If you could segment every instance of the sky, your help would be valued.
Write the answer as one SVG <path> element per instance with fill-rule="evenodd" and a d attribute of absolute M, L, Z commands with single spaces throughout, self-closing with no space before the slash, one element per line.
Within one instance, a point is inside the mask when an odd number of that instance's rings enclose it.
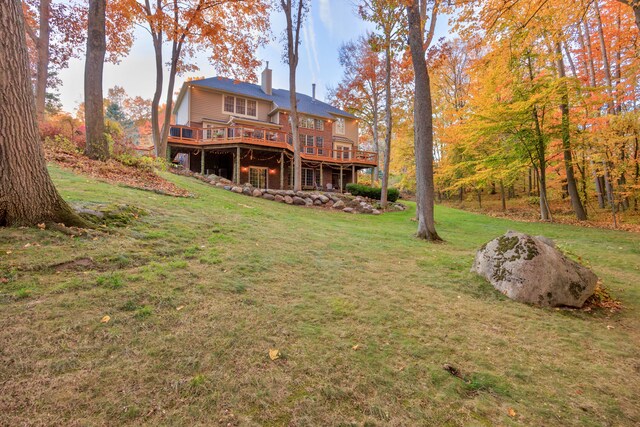
<path fill-rule="evenodd" d="M 310 13 L 303 27 L 300 50 L 300 58 L 297 73 L 297 91 L 311 95 L 312 83 L 317 84 L 316 95 L 319 100 L 326 100 L 327 88 L 336 86 L 341 79 L 342 71 L 338 61 L 338 50 L 343 43 L 355 39 L 369 31 L 375 30 L 373 25 L 360 19 L 356 11 L 356 0 L 312 0 Z M 107 63 L 104 68 L 103 87 L 106 96 L 107 89 L 117 85 L 123 87 L 129 96 L 141 96 L 148 99 L 152 98 L 155 86 L 155 70 L 153 49 L 150 36 L 144 29 L 136 29 L 136 39 L 129 55 L 116 65 Z M 269 66 L 273 71 L 273 88 L 288 89 L 288 66 L 281 61 L 283 52 L 282 37 L 285 26 L 285 18 L 281 12 L 274 10 L 271 17 L 272 41 L 257 52 L 257 58 L 264 63 L 269 60 Z M 62 87 L 60 92 L 63 109 L 72 113 L 83 100 L 84 58 L 71 60 L 69 68 L 61 71 Z M 211 77 L 217 75 L 203 54 L 197 61 L 200 70 L 177 77 L 175 89 L 177 92 L 186 78 L 202 76 Z M 445 25 L 439 22 L 436 38 L 442 36 Z M 167 50 L 165 57 L 170 54 Z"/>

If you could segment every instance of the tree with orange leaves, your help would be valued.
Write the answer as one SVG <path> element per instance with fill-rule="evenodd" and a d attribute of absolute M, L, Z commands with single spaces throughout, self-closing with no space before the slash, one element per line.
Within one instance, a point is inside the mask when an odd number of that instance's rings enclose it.
<path fill-rule="evenodd" d="M 128 7 L 133 19 L 145 27 L 151 35 L 155 54 L 156 86 L 152 103 L 152 118 L 153 138 L 157 156 L 166 158 L 170 120 L 172 112 L 175 82 L 176 76 L 187 71 L 195 71 L 198 67 L 189 61 L 199 51 L 206 51 L 209 55 L 210 64 L 222 75 L 251 81 L 256 78 L 255 70 L 259 63 L 255 56 L 257 48 L 267 42 L 269 31 L 269 15 L 270 3 L 266 0 L 122 0 Z M 164 82 L 165 68 L 163 49 L 166 41 L 170 44 L 168 82 L 166 94 L 166 108 L 164 117 L 160 117 L 159 107 Z"/>
<path fill-rule="evenodd" d="M 371 136 L 375 153 L 379 153 L 379 133 L 384 92 L 385 76 L 384 64 L 380 54 L 372 49 L 372 38 L 369 34 L 367 37 L 361 37 L 357 40 L 348 42 L 341 46 L 339 52 L 339 61 L 343 69 L 343 76 L 337 87 L 331 89 L 329 98 L 340 107 L 358 116 L 361 124 L 365 126 L 366 132 Z M 377 180 L 379 164 L 374 168 L 373 181 Z"/>

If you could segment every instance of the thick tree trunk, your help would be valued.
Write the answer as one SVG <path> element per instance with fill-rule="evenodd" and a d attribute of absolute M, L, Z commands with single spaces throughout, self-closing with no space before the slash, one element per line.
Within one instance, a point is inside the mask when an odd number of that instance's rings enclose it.
<path fill-rule="evenodd" d="M 0 66 L 0 154 L 0 226 L 33 225 L 44 222 L 63 223 L 68 226 L 82 226 L 87 225 L 60 197 L 51 180 L 46 167 L 43 150 L 39 138 L 35 104 L 29 70 L 25 32 L 21 3 L 19 0 L 5 0 L 0 3 Z"/>
<path fill-rule="evenodd" d="M 46 100 L 46 93 L 48 78 L 48 70 L 50 59 L 49 44 L 50 46 L 50 0 L 41 0 L 39 14 L 39 31 L 38 40 L 36 44 L 37 48 L 37 67 L 35 95 L 36 103 L 36 111 L 38 122 L 44 121 Z"/>
<path fill-rule="evenodd" d="M 433 152 L 433 129 L 432 104 L 429 75 L 424 55 L 424 47 L 421 18 L 418 1 L 414 0 L 407 8 L 409 31 L 409 43 L 414 71 L 415 90 L 414 107 L 414 144 L 416 167 L 416 190 L 418 217 L 418 224 L 417 237 L 424 240 L 437 241 L 441 240 L 435 229 L 434 210 Z"/>
<path fill-rule="evenodd" d="M 562 144 L 565 169 L 567 177 L 567 186 L 573 210 L 578 220 L 586 220 L 587 216 L 579 195 L 574 173 L 570 138 L 569 101 L 568 89 L 565 82 L 562 87 L 560 110 L 562 115 L 561 124 Z M 557 64 L 558 74 L 560 79 L 564 79 L 566 75 L 561 46 L 560 42 L 556 43 Z"/>
<path fill-rule="evenodd" d="M 391 88 L 391 50 L 389 37 L 387 36 L 385 52 L 385 122 L 386 126 L 385 139 L 383 173 L 381 187 L 381 204 L 383 208 L 387 206 L 388 194 L 388 185 L 390 165 L 391 143 L 393 121 L 392 123 Z M 418 192 L 416 195 L 418 205 L 420 202 Z"/>
<path fill-rule="evenodd" d="M 86 143 L 85 154 L 91 159 L 106 160 L 109 156 L 109 148 L 107 139 L 105 135 L 104 122 L 103 89 L 102 85 L 104 60 L 106 51 L 105 14 L 106 0 L 90 0 L 89 5 L 87 43 L 87 53 L 85 65 L 85 111 Z"/>

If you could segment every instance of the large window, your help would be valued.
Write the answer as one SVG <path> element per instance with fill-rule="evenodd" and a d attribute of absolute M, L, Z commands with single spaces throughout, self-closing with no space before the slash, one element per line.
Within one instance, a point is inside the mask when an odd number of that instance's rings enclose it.
<path fill-rule="evenodd" d="M 257 117 L 257 101 L 233 96 L 229 95 L 224 95 L 223 111 L 226 113 L 242 115 L 244 116 Z"/>
<path fill-rule="evenodd" d="M 298 121 L 299 125 L 300 128 L 320 130 L 324 130 L 324 121 L 322 120 L 316 119 L 309 117 L 304 116 L 300 116 Z"/>
<path fill-rule="evenodd" d="M 324 121 L 319 119 L 316 119 L 315 122 L 315 129 L 318 130 L 324 130 Z"/>
<path fill-rule="evenodd" d="M 263 189 L 267 189 L 267 168 L 257 167 L 249 167 L 249 182 L 253 187 Z"/>
<path fill-rule="evenodd" d="M 313 169 L 309 168 L 302 168 L 302 183 L 304 187 L 319 187 L 320 180 L 320 176 L 319 172 Z"/>
<path fill-rule="evenodd" d="M 345 122 L 343 118 L 337 118 L 335 124 L 335 131 L 337 134 L 341 134 L 344 135 L 345 133 Z"/>

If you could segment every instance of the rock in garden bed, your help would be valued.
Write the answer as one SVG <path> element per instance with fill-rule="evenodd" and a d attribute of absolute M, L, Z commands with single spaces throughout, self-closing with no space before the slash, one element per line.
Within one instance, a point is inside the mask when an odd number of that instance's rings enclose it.
<path fill-rule="evenodd" d="M 484 277 L 498 290 L 510 298 L 520 302 L 553 307 L 562 306 L 581 307 L 594 292 L 598 279 L 596 275 L 589 269 L 568 258 L 558 250 L 550 239 L 531 236 L 509 230 L 507 233 L 487 243 L 478 251 L 471 271 Z"/>

